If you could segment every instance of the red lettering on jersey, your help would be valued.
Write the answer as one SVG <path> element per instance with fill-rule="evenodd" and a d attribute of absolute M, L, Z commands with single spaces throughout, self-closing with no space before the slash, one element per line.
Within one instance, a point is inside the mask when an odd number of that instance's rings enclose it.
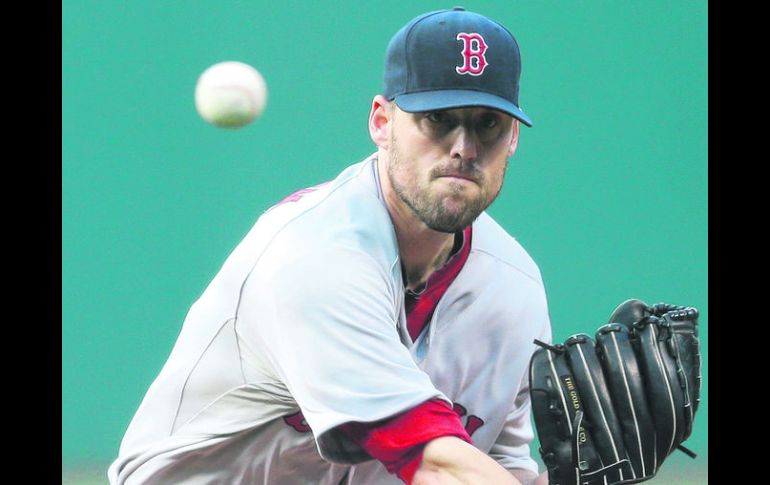
<path fill-rule="evenodd" d="M 465 428 L 468 434 L 471 435 L 479 428 L 484 425 L 484 421 L 479 417 L 474 415 L 469 415 L 466 423 Z"/>
<path fill-rule="evenodd" d="M 461 417 L 466 415 L 467 414 L 467 410 L 461 405 L 457 403 L 453 403 L 453 410 Z"/>
<path fill-rule="evenodd" d="M 470 436 L 477 430 L 484 425 L 484 421 L 480 417 L 473 415 L 469 415 L 464 426 L 465 429 L 469 436 Z M 457 403 L 453 403 L 453 409 L 460 417 L 464 417 L 467 413 L 467 409 L 463 406 Z"/>
<path fill-rule="evenodd" d="M 306 433 L 311 431 L 311 429 L 305 420 L 303 415 L 300 410 L 299 412 L 283 417 L 283 419 L 286 423 L 297 431 L 301 433 Z"/>
<path fill-rule="evenodd" d="M 456 38 L 463 42 L 463 48 L 461 52 L 463 59 L 463 66 L 456 66 L 456 72 L 461 75 L 468 74 L 475 76 L 480 76 L 488 65 L 485 55 L 487 49 L 487 45 L 481 35 L 477 33 L 459 33 Z"/>
<path fill-rule="evenodd" d="M 324 182 L 317 185 L 301 189 L 284 198 L 284 199 L 268 209 L 268 211 L 283 204 L 291 202 L 295 202 L 301 199 L 305 195 L 318 189 L 329 182 Z"/>

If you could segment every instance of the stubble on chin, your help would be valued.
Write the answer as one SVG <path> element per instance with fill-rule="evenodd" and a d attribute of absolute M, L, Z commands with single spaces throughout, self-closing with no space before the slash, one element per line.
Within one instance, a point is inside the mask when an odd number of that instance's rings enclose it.
<path fill-rule="evenodd" d="M 479 185 L 481 192 L 478 197 L 469 198 L 462 186 L 450 184 L 450 192 L 439 193 L 431 191 L 436 187 L 431 187 L 436 179 L 442 175 L 453 172 L 451 167 L 437 167 L 431 170 L 427 186 L 420 186 L 418 180 L 408 176 L 408 165 L 411 161 L 404 159 L 395 138 L 391 135 L 389 155 L 388 175 L 394 191 L 399 198 L 427 227 L 438 232 L 454 233 L 462 230 L 473 222 L 491 203 L 497 196 L 501 188 L 501 183 L 491 198 L 483 186 L 483 174 L 479 172 L 468 173 Z M 401 183 L 404 178 L 406 182 Z"/>

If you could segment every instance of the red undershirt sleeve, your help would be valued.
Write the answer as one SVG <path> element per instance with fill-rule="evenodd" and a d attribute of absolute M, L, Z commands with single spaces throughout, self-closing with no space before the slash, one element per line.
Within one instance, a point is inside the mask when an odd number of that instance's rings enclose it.
<path fill-rule="evenodd" d="M 424 445 L 436 438 L 444 436 L 455 436 L 472 444 L 472 440 L 464 428 L 458 414 L 444 400 L 432 399 L 405 412 L 385 420 L 369 423 L 352 422 L 343 425 L 339 428 L 350 439 L 385 466 L 389 473 L 394 474 L 407 484 L 411 483 L 413 477 L 421 462 Z"/>

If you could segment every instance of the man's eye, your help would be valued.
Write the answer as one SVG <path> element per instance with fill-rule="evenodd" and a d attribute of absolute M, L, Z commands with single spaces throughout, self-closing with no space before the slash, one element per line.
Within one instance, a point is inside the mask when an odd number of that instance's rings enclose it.
<path fill-rule="evenodd" d="M 482 128 L 486 129 L 490 129 L 494 128 L 499 124 L 499 120 L 495 117 L 492 116 L 488 117 L 482 118 L 480 124 Z"/>
<path fill-rule="evenodd" d="M 445 123 L 449 120 L 446 114 L 441 112 L 430 112 L 426 117 L 428 120 L 434 123 Z"/>

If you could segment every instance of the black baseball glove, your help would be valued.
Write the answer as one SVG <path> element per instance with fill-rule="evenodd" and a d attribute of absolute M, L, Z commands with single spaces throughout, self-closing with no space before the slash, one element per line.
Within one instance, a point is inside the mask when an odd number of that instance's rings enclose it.
<path fill-rule="evenodd" d="M 691 435 L 700 394 L 701 366 L 696 308 L 659 304 L 650 307 L 640 300 L 630 299 L 615 308 L 607 324 L 598 329 L 594 338 L 585 334 L 573 335 L 562 344 L 551 345 L 535 340 L 539 347 L 530 360 L 530 394 L 534 419 L 541 445 L 540 454 L 549 472 L 549 485 L 607 485 L 642 482 L 655 476 L 664 460 L 678 448 L 694 458 L 695 454 L 680 445 Z"/>

